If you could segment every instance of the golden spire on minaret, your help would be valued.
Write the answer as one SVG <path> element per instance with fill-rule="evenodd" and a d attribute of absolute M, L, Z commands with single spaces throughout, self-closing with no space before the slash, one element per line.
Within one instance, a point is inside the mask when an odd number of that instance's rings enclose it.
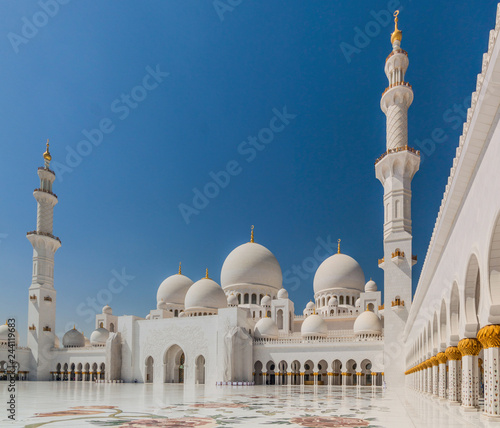
<path fill-rule="evenodd" d="M 51 161 L 51 156 L 49 150 L 49 139 L 47 139 L 46 148 L 46 150 L 44 154 L 43 153 L 43 158 L 47 161 Z"/>
<path fill-rule="evenodd" d="M 394 12 L 395 22 L 395 29 L 393 33 L 391 35 L 391 42 L 393 45 L 396 40 L 397 40 L 401 42 L 402 38 L 402 31 L 398 29 L 398 20 L 399 10 L 397 10 Z"/>
<path fill-rule="evenodd" d="M 340 244 L 341 240 L 339 237 L 338 242 L 338 254 L 341 254 L 340 248 Z"/>
<path fill-rule="evenodd" d="M 253 243 L 254 243 L 254 225 L 252 225 L 251 228 L 251 238 L 250 242 Z"/>
<path fill-rule="evenodd" d="M 178 274 L 181 275 L 181 262 L 179 262 L 179 269 Z"/>
<path fill-rule="evenodd" d="M 209 279 L 208 272 L 208 267 L 206 270 L 206 274 L 205 279 Z"/>

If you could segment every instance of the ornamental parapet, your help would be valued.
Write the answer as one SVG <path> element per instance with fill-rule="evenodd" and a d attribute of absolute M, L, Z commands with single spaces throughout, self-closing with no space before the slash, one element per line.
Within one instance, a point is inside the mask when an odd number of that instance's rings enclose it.
<path fill-rule="evenodd" d="M 34 192 L 43 192 L 51 195 L 55 197 L 56 199 L 57 197 L 57 195 L 51 191 L 44 189 L 40 188 L 36 188 L 35 190 L 34 188 Z"/>
<path fill-rule="evenodd" d="M 26 234 L 27 236 L 31 235 L 35 235 L 46 236 L 56 240 L 60 243 L 62 243 L 61 242 L 60 238 L 55 236 L 52 234 L 47 232 L 43 232 L 35 230 L 34 231 L 30 231 Z"/>
<path fill-rule="evenodd" d="M 500 347 L 500 325 L 488 325 L 479 330 L 478 335 L 477 333 L 477 338 L 481 344 L 484 349 L 492 348 L 496 348 Z"/>
<path fill-rule="evenodd" d="M 375 162 L 375 164 L 376 164 L 388 155 L 394 153 L 405 151 L 407 151 L 413 153 L 418 156 L 420 156 L 420 151 L 413 148 L 407 145 L 403 146 L 388 150 L 380 156 Z"/>
<path fill-rule="evenodd" d="M 408 56 L 408 52 L 400 48 L 395 50 L 394 50 L 390 53 L 386 59 L 386 63 L 393 55 L 398 54 L 403 54 L 407 56 Z"/>
<path fill-rule="evenodd" d="M 396 87 L 401 86 L 407 87 L 411 89 L 412 89 L 412 85 L 410 83 L 406 82 L 402 81 L 404 82 L 398 82 L 393 84 L 386 88 L 382 95 L 383 96 L 391 89 Z"/>
<path fill-rule="evenodd" d="M 475 356 L 479 355 L 480 351 L 481 351 L 482 347 L 481 343 L 476 339 L 474 338 L 465 338 L 461 340 L 460 340 L 458 344 L 458 348 L 462 355 L 463 356 L 472 355 L 470 356 Z"/>
<path fill-rule="evenodd" d="M 38 170 L 43 170 L 47 171 L 51 173 L 55 176 L 55 172 L 52 170 L 48 168 L 44 167 L 38 167 Z"/>

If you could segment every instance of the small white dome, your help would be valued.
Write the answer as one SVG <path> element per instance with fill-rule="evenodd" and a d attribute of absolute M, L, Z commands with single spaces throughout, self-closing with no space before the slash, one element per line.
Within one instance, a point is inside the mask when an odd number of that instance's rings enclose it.
<path fill-rule="evenodd" d="M 365 286 L 365 292 L 376 292 L 378 289 L 377 285 L 374 280 L 369 279 L 371 280 L 367 282 Z"/>
<path fill-rule="evenodd" d="M 313 310 L 315 308 L 315 304 L 311 301 L 309 302 L 308 302 L 306 306 L 306 310 Z"/>
<path fill-rule="evenodd" d="M 176 304 L 180 305 L 184 304 L 185 299 L 187 292 L 193 283 L 193 281 L 187 277 L 181 274 L 176 274 L 170 276 L 163 281 L 160 285 L 157 292 L 157 302 L 163 301 L 167 304 Z"/>
<path fill-rule="evenodd" d="M 64 348 L 75 347 L 84 347 L 85 345 L 85 338 L 83 334 L 74 328 L 65 333 L 63 337 L 63 346 Z"/>
<path fill-rule="evenodd" d="M 167 305 L 165 301 L 163 299 L 158 302 L 157 303 L 157 309 L 160 310 L 165 310 L 167 309 Z"/>
<path fill-rule="evenodd" d="M 0 326 L 0 344 L 8 344 L 9 338 L 9 328 L 7 324 L 5 324 Z M 19 336 L 18 332 L 14 328 L 15 340 L 15 345 L 18 346 L 19 342 Z"/>
<path fill-rule="evenodd" d="M 267 295 L 263 297 L 261 301 L 261 306 L 271 307 L 271 301 L 272 300 L 270 296 L 268 295 Z"/>
<path fill-rule="evenodd" d="M 334 307 L 338 306 L 338 299 L 334 296 L 330 298 L 328 303 L 328 307 Z"/>
<path fill-rule="evenodd" d="M 367 334 L 372 335 L 380 335 L 382 332 L 382 324 L 380 318 L 373 312 L 368 310 L 361 313 L 356 319 L 354 325 L 354 333 L 357 335 L 363 335 Z"/>
<path fill-rule="evenodd" d="M 203 308 L 212 309 L 227 308 L 227 299 L 225 294 L 221 287 L 214 281 L 208 278 L 203 278 L 192 285 L 186 293 L 185 302 L 185 306 L 186 310 L 189 309 Z"/>
<path fill-rule="evenodd" d="M 151 315 L 149 314 L 147 314 L 145 318 L 146 320 L 150 320 Z"/>
<path fill-rule="evenodd" d="M 274 288 L 278 290 L 282 288 L 282 273 L 281 268 L 275 256 L 265 247 L 252 241 L 236 247 L 227 257 L 224 262 L 221 272 L 221 284 L 224 289 L 230 286 L 240 284 L 245 284 L 266 285 Z"/>
<path fill-rule="evenodd" d="M 322 262 L 315 274 L 313 285 L 315 293 L 331 289 L 354 289 L 360 291 L 364 291 L 365 278 L 363 271 L 357 261 L 351 257 L 344 254 L 335 254 Z"/>
<path fill-rule="evenodd" d="M 288 293 L 286 289 L 282 288 L 278 291 L 277 297 L 279 298 L 277 299 L 288 299 Z"/>
<path fill-rule="evenodd" d="M 361 303 L 361 299 L 359 298 L 358 298 L 355 303 L 355 307 L 360 307 Z"/>
<path fill-rule="evenodd" d="M 113 315 L 112 314 L 112 309 L 109 305 L 105 305 L 102 309 L 102 313 L 105 314 Z"/>
<path fill-rule="evenodd" d="M 109 332 L 107 329 L 103 328 L 99 328 L 95 330 L 91 333 L 90 340 L 91 345 L 96 346 L 104 346 L 109 336 Z"/>
<path fill-rule="evenodd" d="M 307 317 L 302 324 L 301 329 L 301 333 L 302 337 L 310 337 L 314 336 L 327 337 L 327 327 L 326 323 L 320 315 L 314 314 Z"/>
<path fill-rule="evenodd" d="M 237 296 L 234 294 L 230 294 L 227 299 L 227 302 L 228 306 L 238 306 L 239 303 L 238 300 Z"/>
<path fill-rule="evenodd" d="M 270 318 L 266 317 L 261 319 L 256 323 L 254 331 L 254 336 L 259 339 L 274 339 L 278 338 L 278 328 L 275 322 Z"/>

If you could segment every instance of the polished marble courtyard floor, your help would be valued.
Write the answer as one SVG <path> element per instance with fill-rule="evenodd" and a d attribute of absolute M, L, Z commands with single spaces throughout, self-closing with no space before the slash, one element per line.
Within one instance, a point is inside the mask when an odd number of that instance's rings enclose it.
<path fill-rule="evenodd" d="M 295 427 L 427 427 L 500 427 L 500 423 L 482 420 L 479 413 L 462 413 L 460 408 L 439 404 L 436 400 L 410 391 L 364 388 L 278 386 L 230 387 L 185 387 L 181 385 L 107 384 L 52 382 L 18 382 L 17 387 L 17 421 L 11 425 L 6 418 L 6 407 L 7 395 L 6 384 L 0 384 L 2 409 L 0 426 L 61 428 L 66 427 L 122 427 L 126 428 L 159 427 L 254 427 L 276 425 Z"/>

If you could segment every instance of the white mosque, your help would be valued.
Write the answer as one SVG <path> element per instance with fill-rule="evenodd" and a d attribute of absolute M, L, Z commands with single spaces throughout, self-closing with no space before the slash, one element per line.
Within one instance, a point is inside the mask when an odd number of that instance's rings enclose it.
<path fill-rule="evenodd" d="M 220 286 L 207 275 L 195 282 L 179 272 L 166 278 L 158 287 L 155 308 L 146 316 L 116 316 L 108 305 L 96 316 L 95 329 L 89 339 L 73 327 L 60 341 L 55 335 L 56 293 L 53 280 L 54 256 L 62 241 L 53 235 L 53 210 L 58 200 L 52 190 L 55 174 L 50 169 L 51 156 L 47 145 L 44 167 L 37 168 L 41 186 L 33 192 L 38 205 L 36 230 L 26 234 L 33 247 L 33 277 L 29 292 L 28 347 L 19 347 L 17 332 L 9 335 L 9 325 L 0 326 L 0 370 L 5 373 L 9 347 L 16 347 L 18 377 L 22 379 L 78 382 L 91 381 L 204 384 L 315 385 L 406 386 L 448 404 L 461 405 L 464 410 L 478 411 L 480 397 L 484 397 L 483 413 L 489 418 L 499 418 L 500 342 L 500 152 L 500 7 L 495 29 L 490 32 L 490 41 L 457 149 L 416 292 L 412 297 L 412 269 L 417 260 L 412 251 L 411 182 L 421 163 L 419 152 L 408 146 L 407 112 L 413 100 L 413 90 L 404 78 L 409 64 L 408 53 L 401 48 L 402 33 L 398 28 L 397 12 L 391 40 L 392 49 L 384 64 L 389 83 L 381 98 L 381 107 L 387 117 L 387 149 L 375 163 L 376 176 L 384 188 L 383 256 L 378 262 L 384 273 L 384 303 L 375 281 L 365 281 L 365 273 L 355 259 L 339 252 L 322 262 L 314 277 L 314 298 L 299 316 L 282 283 L 282 269 L 272 252 L 254 241 L 253 228 L 250 241 L 232 250 L 222 266 Z"/>

